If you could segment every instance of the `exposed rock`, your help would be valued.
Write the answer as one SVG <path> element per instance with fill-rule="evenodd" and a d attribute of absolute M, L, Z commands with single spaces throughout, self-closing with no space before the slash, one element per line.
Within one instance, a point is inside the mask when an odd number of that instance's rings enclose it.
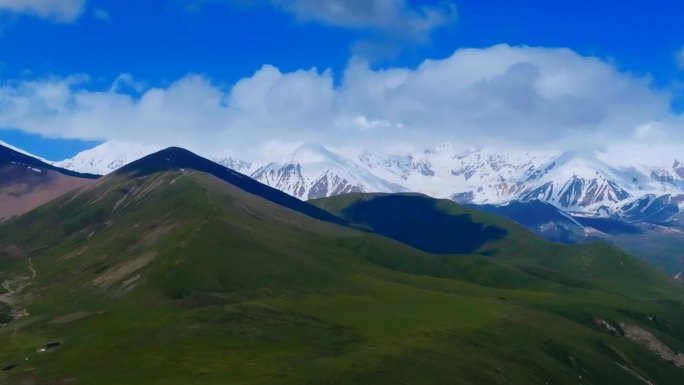
<path fill-rule="evenodd" d="M 648 331 L 637 326 L 621 323 L 620 326 L 624 332 L 626 338 L 633 342 L 643 346 L 664 360 L 672 362 L 674 364 L 678 367 L 684 369 L 684 354 L 679 353 L 674 351 L 662 342 L 654 335 Z"/>
<path fill-rule="evenodd" d="M 675 275 L 672 277 L 676 280 L 682 282 L 684 282 L 684 272 L 680 272 Z"/>
<path fill-rule="evenodd" d="M 597 327 L 601 328 L 602 329 L 615 335 L 622 335 L 622 333 L 610 323 L 604 320 L 599 318 L 595 318 L 594 321 Z"/>

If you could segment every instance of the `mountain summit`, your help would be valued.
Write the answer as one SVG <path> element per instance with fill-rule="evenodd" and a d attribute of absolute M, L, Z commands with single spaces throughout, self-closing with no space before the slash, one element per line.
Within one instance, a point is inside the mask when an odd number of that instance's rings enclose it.
<path fill-rule="evenodd" d="M 229 157 L 211 159 L 234 170 L 246 173 L 256 180 L 303 200 L 325 197 L 354 192 L 417 192 L 440 198 L 447 198 L 463 203 L 483 205 L 499 205 L 517 201 L 525 202 L 537 200 L 548 203 L 574 215 L 623 218 L 630 220 L 641 220 L 632 208 L 659 202 L 649 209 L 649 218 L 670 218 L 681 211 L 677 203 L 684 200 L 684 166 L 676 160 L 668 164 L 628 164 L 616 165 L 602 158 L 602 154 L 589 151 L 544 152 L 540 151 L 499 151 L 488 148 L 473 148 L 463 151 L 456 150 L 451 143 L 443 143 L 418 152 L 387 153 L 365 150 L 357 152 L 347 150 L 343 151 L 315 143 L 305 143 L 290 154 L 261 166 Z M 142 146 L 131 145 L 130 153 L 126 153 L 126 147 L 111 143 L 105 143 L 68 161 L 56 163 L 77 170 L 92 170 L 91 165 L 108 165 L 103 171 L 118 169 L 127 160 L 139 159 L 146 152 L 141 150 Z M 664 202 L 669 202 L 664 210 L 657 209 Z"/>
<path fill-rule="evenodd" d="M 168 148 L 134 162 L 81 191 L 69 193 L 0 226 L 0 384 L 71 384 L 108 385 L 113 382 L 132 385 L 239 384 L 265 385 L 344 384 L 575 384 L 614 385 L 677 384 L 682 375 L 684 296 L 680 283 L 633 257 L 603 243 L 569 246 L 546 242 L 506 219 L 463 208 L 454 202 L 413 194 L 354 194 L 316 200 L 317 208 L 181 148 Z M 330 223 L 339 214 L 350 226 Z"/>
<path fill-rule="evenodd" d="M 312 199 L 326 197 L 355 192 L 399 192 L 408 191 L 406 188 L 378 177 L 355 161 L 318 144 L 307 143 L 277 162 L 273 162 L 256 170 L 252 175 L 254 179 L 278 189 L 301 199 Z"/>
<path fill-rule="evenodd" d="M 258 182 L 251 178 L 231 169 L 195 154 L 185 149 L 177 147 L 170 147 L 135 161 L 115 171 L 111 176 L 130 175 L 141 177 L 156 173 L 168 171 L 197 171 L 211 175 L 219 179 L 247 192 L 296 211 L 300 212 L 315 218 L 335 223 L 344 223 L 341 219 L 329 213 L 278 190 Z"/>

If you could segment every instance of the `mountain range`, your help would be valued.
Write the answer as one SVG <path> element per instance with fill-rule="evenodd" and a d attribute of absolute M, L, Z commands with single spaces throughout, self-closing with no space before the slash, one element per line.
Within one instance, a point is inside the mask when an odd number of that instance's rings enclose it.
<path fill-rule="evenodd" d="M 211 159 L 217 162 L 303 200 L 327 197 L 350 192 L 417 192 L 466 204 L 489 205 L 502 205 L 514 202 L 542 201 L 574 215 L 617 218 L 631 221 L 668 222 L 684 209 L 684 165 L 674 158 L 670 164 L 634 164 L 617 166 L 602 158 L 602 154 L 588 151 L 544 152 L 494 151 L 483 147 L 457 152 L 449 142 L 419 152 L 389 153 L 366 151 L 353 152 L 338 150 L 323 145 L 307 143 L 284 157 L 265 162 L 261 165 L 228 157 Z M 79 172 L 106 174 L 131 161 L 158 150 L 153 147 L 114 142 L 107 142 L 93 149 L 85 151 L 68 160 L 56 162 L 56 166 Z"/>
<path fill-rule="evenodd" d="M 684 246 L 684 228 L 681 221 L 684 204 L 684 166 L 674 158 L 669 165 L 617 165 L 605 159 L 603 154 L 581 151 L 559 153 L 543 152 L 496 152 L 484 148 L 456 151 L 449 142 L 415 153 L 390 154 L 370 151 L 350 152 L 308 142 L 286 156 L 270 162 L 255 163 L 236 159 L 228 156 L 211 158 L 214 162 L 302 200 L 318 199 L 342 194 L 375 192 L 390 193 L 413 192 L 450 200 L 512 219 L 548 240 L 566 243 L 581 243 L 597 239 L 610 242 L 654 263 L 674 275 L 684 271 L 684 258 L 680 251 Z M 76 179 L 82 183 L 91 183 L 87 176 L 78 172 L 109 174 L 129 163 L 156 151 L 156 147 L 112 141 L 83 152 L 68 160 L 50 163 L 35 156 L 35 161 L 66 173 L 87 178 Z M 16 212 L 7 212 L 4 216 L 18 214 L 45 201 L 23 199 L 24 207 Z M 13 148 L 23 155 L 30 156 L 27 152 Z"/>
<path fill-rule="evenodd" d="M 353 193 L 303 201 L 194 153 L 173 147 L 150 154 L 0 224 L 0 383 L 29 385 L 48 384 L 128 385 L 243 384 L 483 384 L 582 384 L 605 385 L 678 384 L 684 371 L 684 288 L 676 280 L 631 255 L 600 241 L 575 246 L 548 242 L 507 218 L 416 193 Z M 25 169 L 34 165 L 9 148 L 9 165 Z"/>

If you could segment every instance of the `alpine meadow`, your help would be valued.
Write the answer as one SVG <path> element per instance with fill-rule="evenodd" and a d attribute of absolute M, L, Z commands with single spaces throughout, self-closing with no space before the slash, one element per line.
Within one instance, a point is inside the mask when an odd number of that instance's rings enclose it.
<path fill-rule="evenodd" d="M 561 1 L 552 3 L 456 0 L 165 0 L 158 2 L 99 0 L 0 0 L 0 384 L 15 385 L 410 385 L 680 385 L 684 380 L 684 119 L 684 37 L 678 2 L 606 4 Z"/>

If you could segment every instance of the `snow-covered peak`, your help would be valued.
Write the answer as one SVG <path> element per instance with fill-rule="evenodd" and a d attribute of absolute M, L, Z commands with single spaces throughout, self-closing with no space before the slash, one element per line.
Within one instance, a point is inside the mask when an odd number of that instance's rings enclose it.
<path fill-rule="evenodd" d="M 317 143 L 305 143 L 284 157 L 256 165 L 226 156 L 209 158 L 220 164 L 251 176 L 257 180 L 301 199 L 308 199 L 353 192 L 391 192 L 408 191 L 475 204 L 503 204 L 513 201 L 541 200 L 564 210 L 589 215 L 613 215 L 632 210 L 627 206 L 645 197 L 653 197 L 641 202 L 657 201 L 670 206 L 682 203 L 676 197 L 684 194 L 684 164 L 674 159 L 659 165 L 632 164 L 627 158 L 616 159 L 614 154 L 589 151 L 522 151 L 481 147 L 458 150 L 450 143 L 443 143 L 423 150 L 411 151 L 407 150 L 386 152 L 371 149 L 363 151 L 343 150 Z M 105 143 L 56 165 L 77 171 L 104 174 L 161 148 L 113 141 Z"/>
<path fill-rule="evenodd" d="M 403 187 L 389 182 L 376 176 L 371 172 L 354 161 L 322 145 L 308 143 L 303 145 L 279 161 L 273 162 L 256 170 L 251 176 L 255 179 L 301 199 L 311 199 L 353 192 L 392 192 L 407 191 Z"/>
<path fill-rule="evenodd" d="M 72 158 L 53 163 L 57 166 L 78 172 L 105 175 L 125 165 L 162 149 L 161 147 L 112 140 L 101 144 L 91 149 L 79 153 Z"/>
<path fill-rule="evenodd" d="M 303 144 L 281 160 L 288 159 L 292 162 L 306 162 L 313 163 L 328 162 L 338 160 L 340 156 L 321 144 L 307 142 Z"/>
<path fill-rule="evenodd" d="M 94 174 L 105 175 L 127 164 L 163 149 L 161 146 L 155 146 L 129 142 L 117 141 L 113 140 L 101 144 L 91 149 L 79 153 L 72 158 L 53 163 L 54 165 L 74 171 Z M 252 167 L 251 163 L 228 156 L 226 157 L 210 157 L 211 160 L 224 166 L 243 173 L 249 173 Z"/>
<path fill-rule="evenodd" d="M 239 172 L 245 174 L 249 174 L 252 170 L 253 164 L 249 162 L 237 159 L 230 157 L 218 157 L 214 158 L 209 159 L 223 166 Z"/>

